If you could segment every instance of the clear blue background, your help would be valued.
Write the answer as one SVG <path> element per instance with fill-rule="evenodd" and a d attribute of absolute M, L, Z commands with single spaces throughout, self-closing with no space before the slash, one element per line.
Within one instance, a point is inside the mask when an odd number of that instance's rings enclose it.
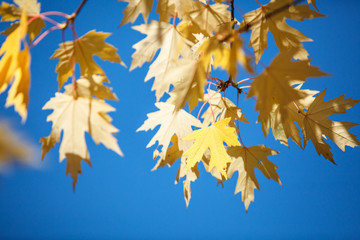
<path fill-rule="evenodd" d="M 337 167 L 317 155 L 311 142 L 303 152 L 292 142 L 288 148 L 274 141 L 270 135 L 265 141 L 258 124 L 254 124 L 258 115 L 254 113 L 254 102 L 250 100 L 240 103 L 252 126 L 242 125 L 241 131 L 246 145 L 264 144 L 280 151 L 280 155 L 271 158 L 277 165 L 283 188 L 257 173 L 261 191 L 255 191 L 255 200 L 246 214 L 240 194 L 234 196 L 236 177 L 225 183 L 224 188 L 215 186 L 217 181 L 201 168 L 200 177 L 192 186 L 192 198 L 188 210 L 185 205 L 182 184 L 174 185 L 178 163 L 172 168 L 165 167 L 154 172 L 149 171 L 155 163 L 152 159 L 152 149 L 144 148 L 156 131 L 134 133 L 146 118 L 146 114 L 156 110 L 154 93 L 150 91 L 152 82 L 143 83 L 148 65 L 130 72 L 119 65 L 98 61 L 105 70 L 121 102 L 110 102 L 118 110 L 112 114 L 114 125 L 120 129 L 118 141 L 126 157 L 122 158 L 101 146 L 97 146 L 87 137 L 93 168 L 83 164 L 83 175 L 79 176 L 76 192 L 72 191 L 71 178 L 65 175 L 65 162 L 58 164 L 58 146 L 47 155 L 39 170 L 17 166 L 10 175 L 0 176 L 0 239 L 102 239 L 106 238 L 143 239 L 339 239 L 360 239 L 360 149 L 347 148 L 345 153 L 331 143 Z M 359 13 L 360 1 L 333 1 L 317 0 L 320 12 L 329 16 L 302 23 L 287 21 L 315 41 L 304 44 L 312 59 L 312 64 L 333 75 L 329 77 L 308 80 L 306 87 L 318 90 L 327 89 L 326 100 L 346 93 L 346 97 L 360 99 L 359 71 L 360 67 Z M 49 134 L 52 125 L 45 120 L 50 111 L 41 111 L 42 107 L 54 94 L 57 89 L 56 75 L 54 71 L 57 61 L 48 59 L 61 41 L 61 31 L 52 33 L 32 50 L 32 80 L 28 121 L 22 126 L 19 115 L 1 106 L 0 115 L 29 138 L 40 152 L 39 138 Z M 117 28 L 122 18 L 122 11 L 127 4 L 112 0 L 91 0 L 86 4 L 76 22 L 76 30 L 80 36 L 93 29 L 113 33 L 107 41 L 117 47 L 120 55 L 127 65 L 131 64 L 132 45 L 145 36 L 130 29 L 130 25 Z M 42 1 L 42 11 L 56 10 L 69 13 L 73 12 L 81 1 L 46 1 Z M 360 103 L 343 116 L 333 118 L 360 123 Z M 255 1 L 237 1 L 237 16 L 258 7 Z M 265 51 L 263 62 L 267 65 L 276 54 L 272 37 L 269 36 L 269 50 Z M 351 132 L 360 136 L 360 126 L 355 126 Z M 7 94 L 1 94 L 0 105 L 4 105 Z M 135 24 L 142 24 L 141 17 Z"/>

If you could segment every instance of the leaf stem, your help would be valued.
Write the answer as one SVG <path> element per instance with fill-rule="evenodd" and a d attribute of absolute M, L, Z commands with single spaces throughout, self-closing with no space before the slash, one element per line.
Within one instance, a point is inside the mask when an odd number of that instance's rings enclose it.
<path fill-rule="evenodd" d="M 236 119 L 235 118 L 237 130 L 237 134 L 239 138 L 240 142 L 244 148 L 245 147 L 246 147 L 242 140 L 240 133 L 239 126 L 239 121 Z M 239 94 L 240 94 L 238 91 L 237 96 L 237 102 L 236 104 L 238 108 L 239 106 Z"/>
<path fill-rule="evenodd" d="M 61 16 L 65 18 L 69 18 L 71 16 L 67 14 L 62 12 L 56 11 L 47 11 L 49 12 L 45 12 L 38 14 L 44 16 L 50 15 L 54 15 Z"/>
<path fill-rule="evenodd" d="M 55 30 L 60 29 L 59 25 L 55 25 L 57 26 L 54 26 L 48 29 L 44 32 L 34 41 L 32 43 L 30 46 L 30 48 L 32 48 L 36 46 L 39 42 L 51 32 Z"/>
<path fill-rule="evenodd" d="M 264 6 L 257 0 L 254 1 L 262 7 Z"/>
<path fill-rule="evenodd" d="M 55 25 L 60 25 L 60 23 L 55 21 L 55 20 L 52 19 L 45 16 L 40 16 L 41 18 L 42 19 L 47 21 Z"/>

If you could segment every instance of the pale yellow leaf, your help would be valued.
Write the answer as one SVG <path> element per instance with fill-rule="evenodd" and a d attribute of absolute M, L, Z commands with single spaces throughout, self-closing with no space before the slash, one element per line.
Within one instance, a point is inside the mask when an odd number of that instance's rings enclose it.
<path fill-rule="evenodd" d="M 209 106 L 206 111 L 202 114 L 201 118 L 203 119 L 203 125 L 207 126 L 214 123 L 214 116 L 216 120 L 221 120 L 230 117 L 231 120 L 228 126 L 235 127 L 235 120 L 237 120 L 245 123 L 249 123 L 239 108 L 233 103 L 232 103 L 230 99 L 221 96 L 221 94 L 212 90 L 208 89 L 208 93 L 204 97 L 205 102 L 209 103 Z"/>
<path fill-rule="evenodd" d="M 218 31 L 221 26 L 226 23 L 230 23 L 231 19 L 231 15 L 229 9 L 228 11 L 229 5 L 220 3 L 210 4 L 202 4 L 198 2 L 198 4 L 194 10 L 189 13 L 189 17 L 192 23 L 194 23 L 200 27 L 203 30 L 209 34 L 207 35 L 212 35 L 213 33 Z"/>
<path fill-rule="evenodd" d="M 117 143 L 117 140 L 114 135 L 119 131 L 111 123 L 111 119 L 106 113 L 116 110 L 102 100 L 86 97 L 79 97 L 75 99 L 73 96 L 56 92 L 56 96 L 48 101 L 42 109 L 54 111 L 48 116 L 47 121 L 53 121 L 52 129 L 50 136 L 41 138 L 42 146 L 42 159 L 50 149 L 54 147 L 55 143 L 60 141 L 61 132 L 63 132 L 59 152 L 60 163 L 66 158 L 68 162 L 74 159 L 74 163 L 67 163 L 68 171 L 73 178 L 74 187 L 77 180 L 77 175 L 76 171 L 79 172 L 81 159 L 90 163 L 89 155 L 85 139 L 85 133 L 88 132 L 96 144 L 102 143 L 106 147 L 112 150 L 121 156 L 123 155 Z M 66 157 L 71 156 L 71 159 Z"/>
<path fill-rule="evenodd" d="M 182 140 L 187 135 L 192 132 L 192 126 L 198 127 L 202 127 L 201 122 L 193 116 L 184 110 L 175 111 L 175 106 L 170 103 L 158 102 L 154 104 L 159 110 L 159 111 L 148 114 L 148 119 L 144 123 L 137 131 L 144 131 L 153 130 L 156 126 L 161 125 L 158 131 L 150 141 L 147 147 L 151 147 L 153 145 L 158 141 L 159 146 L 162 145 L 162 151 L 166 152 L 172 137 L 175 133 L 179 139 L 179 149 L 182 151 L 187 143 Z"/>
<path fill-rule="evenodd" d="M 90 76 L 83 76 L 75 82 L 77 83 L 76 93 L 75 95 L 78 96 L 87 98 L 91 98 L 95 96 L 100 99 L 118 100 L 116 94 L 112 92 L 112 88 L 108 87 L 103 84 L 104 82 L 108 82 L 107 78 L 105 76 L 97 75 L 94 75 Z M 63 88 L 65 88 L 65 93 L 69 95 L 74 95 L 74 89 L 72 85 L 67 85 Z"/>
<path fill-rule="evenodd" d="M 182 36 L 173 25 L 161 22 L 152 21 L 150 25 L 145 25 L 137 26 L 136 30 L 142 29 L 141 32 L 149 35 L 144 39 L 133 46 L 137 49 L 133 55 L 133 59 L 131 69 L 137 66 L 141 66 L 146 61 L 151 61 L 154 55 L 159 48 L 161 48 L 160 52 L 155 61 L 150 65 L 149 70 L 145 78 L 145 82 L 154 77 L 155 79 L 152 88 L 154 91 L 158 102 L 163 95 L 163 94 L 168 92 L 170 86 L 176 79 L 170 76 L 173 74 L 171 73 L 172 69 L 176 64 L 180 56 L 185 57 L 192 57 L 192 52 L 190 46 L 191 42 L 182 37 Z M 159 37 L 159 33 L 161 37 L 161 43 L 159 46 Z"/>
<path fill-rule="evenodd" d="M 175 67 L 171 69 L 170 73 L 167 77 L 177 79 L 173 82 L 174 90 L 170 94 L 169 102 L 173 103 L 176 109 L 182 109 L 188 101 L 190 111 L 194 109 L 197 105 L 199 100 L 202 101 L 204 94 L 204 85 L 206 80 L 207 72 L 208 68 L 203 65 L 201 61 L 197 61 L 192 59 L 180 58 L 177 63 Z"/>

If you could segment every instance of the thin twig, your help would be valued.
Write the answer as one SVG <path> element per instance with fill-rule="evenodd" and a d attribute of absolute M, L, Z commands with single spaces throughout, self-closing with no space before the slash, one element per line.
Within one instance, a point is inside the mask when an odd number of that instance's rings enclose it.
<path fill-rule="evenodd" d="M 87 1 L 88 0 L 83 0 L 74 13 L 75 17 L 79 14 L 81 10 Z"/>

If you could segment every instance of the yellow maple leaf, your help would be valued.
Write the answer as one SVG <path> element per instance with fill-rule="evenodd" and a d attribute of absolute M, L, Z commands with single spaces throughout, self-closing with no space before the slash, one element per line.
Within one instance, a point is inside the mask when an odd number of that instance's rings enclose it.
<path fill-rule="evenodd" d="M 77 99 L 70 95 L 60 93 L 56 93 L 55 97 L 51 99 L 44 105 L 43 109 L 50 109 L 54 111 L 48 116 L 47 121 L 53 121 L 52 129 L 50 136 L 41 138 L 42 146 L 42 159 L 50 149 L 54 147 L 55 143 L 60 141 L 61 132 L 64 132 L 60 146 L 59 153 L 60 162 L 62 162 L 66 157 L 68 162 L 75 158 L 76 164 L 68 163 L 69 169 L 78 169 L 79 161 L 83 160 L 90 163 L 90 160 L 87 147 L 85 140 L 85 133 L 88 132 L 96 144 L 102 143 L 106 147 L 112 150 L 121 156 L 123 155 L 118 145 L 114 134 L 119 131 L 111 124 L 111 119 L 106 113 L 116 110 L 102 100 L 79 96 Z M 69 170 L 73 179 L 73 186 L 76 186 L 77 174 L 75 179 L 73 171 Z M 67 158 L 69 155 L 71 158 Z"/>
<path fill-rule="evenodd" d="M 28 20 L 32 18 L 40 13 L 40 3 L 37 2 L 37 0 L 14 0 L 14 3 L 18 5 L 18 6 L 4 2 L 1 3 L 0 9 L 1 21 L 15 21 L 19 19 L 24 9 Z M 44 22 L 41 18 L 37 18 L 31 22 L 28 26 L 27 31 L 29 35 L 30 42 L 32 42 L 35 37 L 40 34 L 41 30 L 46 26 Z M 14 31 L 19 26 L 19 22 L 13 22 L 11 26 L 2 32 L 0 34 L 8 35 Z"/>
<path fill-rule="evenodd" d="M 236 171 L 238 172 L 238 178 L 235 190 L 235 194 L 242 192 L 242 200 L 244 203 L 247 212 L 249 206 L 251 202 L 254 202 L 254 189 L 260 189 L 257 179 L 255 175 L 255 168 L 259 169 L 267 179 L 272 179 L 282 185 L 279 177 L 276 171 L 278 167 L 273 163 L 266 158 L 270 155 L 275 155 L 280 153 L 262 145 L 255 145 L 257 146 L 245 147 L 230 147 L 227 151 L 232 160 L 232 162 L 227 170 L 228 178 L 231 178 Z"/>
<path fill-rule="evenodd" d="M 285 20 L 290 19 L 299 21 L 303 21 L 306 19 L 311 19 L 315 17 L 322 17 L 326 16 L 310 9 L 309 5 L 305 5 L 297 4 L 276 13 L 277 14 L 269 15 L 273 12 L 293 2 L 292 0 L 272 0 L 269 4 L 264 5 L 259 8 L 244 15 L 244 20 L 240 25 L 244 27 L 247 24 L 254 24 L 251 28 L 252 31 L 249 46 L 253 47 L 255 54 L 255 60 L 257 64 L 267 46 L 267 35 L 269 30 L 272 34 L 276 44 L 280 51 L 284 51 L 293 50 L 293 58 L 303 60 L 307 59 L 308 54 L 300 42 L 307 41 L 312 41 L 311 39 L 306 37 L 304 34 L 288 25 Z"/>
<path fill-rule="evenodd" d="M 62 86 L 68 79 L 73 74 L 73 70 L 75 63 L 78 63 L 80 67 L 80 74 L 83 76 L 92 76 L 98 74 L 102 76 L 106 76 L 104 72 L 98 64 L 93 60 L 93 55 L 97 55 L 99 57 L 103 60 L 105 60 L 116 63 L 119 63 L 125 66 L 117 53 L 117 49 L 113 46 L 105 42 L 105 39 L 110 36 L 110 33 L 98 32 L 92 30 L 87 33 L 81 37 L 74 41 L 69 41 L 60 44 L 60 48 L 56 50 L 54 54 L 51 57 L 51 59 L 60 59 L 56 67 L 56 71 L 58 74 L 59 90 Z"/>
<path fill-rule="evenodd" d="M 326 76 L 327 74 L 319 70 L 318 67 L 309 66 L 309 60 L 299 61 L 291 61 L 292 56 L 292 52 L 280 52 L 276 58 L 272 62 L 259 76 L 255 78 L 247 95 L 248 98 L 255 96 L 257 97 L 256 105 L 256 109 L 259 113 L 258 121 L 264 123 L 268 122 L 275 105 L 281 109 L 287 107 L 289 103 L 291 103 L 307 97 L 307 94 L 293 87 L 294 84 L 300 84 L 306 81 L 306 78 L 311 77 L 315 77 Z M 286 115 L 281 115 L 282 118 L 286 119 Z M 287 113 L 284 110 L 283 114 Z"/>
<path fill-rule="evenodd" d="M 296 87 L 305 97 L 296 101 L 292 102 L 285 106 L 281 108 L 276 103 L 273 110 L 270 114 L 269 122 L 262 122 L 262 130 L 265 137 L 268 135 L 270 127 L 272 128 L 272 132 L 275 139 L 279 140 L 284 145 L 288 146 L 288 138 L 290 137 L 298 146 L 302 148 L 301 138 L 299 134 L 300 132 L 299 128 L 303 130 L 303 123 L 304 119 L 303 110 L 308 109 L 311 104 L 315 99 L 313 96 L 319 92 L 305 89 L 300 89 L 300 86 Z"/>
<path fill-rule="evenodd" d="M 128 2 L 127 6 L 123 12 L 124 15 L 120 25 L 123 25 L 130 22 L 132 23 L 137 19 L 138 15 L 142 14 L 144 20 L 146 23 L 153 5 L 153 0 L 117 0 L 119 1 Z"/>
<path fill-rule="evenodd" d="M 358 103 L 360 100 L 345 99 L 343 95 L 334 99 L 324 102 L 324 98 L 326 89 L 318 95 L 308 109 L 304 114 L 304 126 L 303 130 L 304 134 L 304 145 L 305 147 L 309 139 L 312 141 L 316 150 L 319 155 L 321 154 L 326 159 L 334 163 L 333 156 L 330 150 L 330 146 L 324 141 L 325 135 L 329 138 L 343 151 L 345 151 L 345 146 L 355 147 L 356 146 L 360 146 L 360 143 L 353 134 L 349 133 L 349 129 L 357 125 L 356 123 L 346 122 L 339 122 L 330 120 L 328 117 L 334 114 L 341 114 L 346 112 L 346 110 L 352 108 L 354 104 Z"/>
<path fill-rule="evenodd" d="M 29 100 L 28 92 L 30 84 L 30 76 L 29 72 L 30 62 L 30 58 L 29 49 L 25 43 L 25 48 L 21 51 L 22 40 L 24 42 L 27 30 L 27 26 L 25 12 L 22 13 L 19 27 L 15 30 L 7 37 L 0 50 L 0 56 L 2 56 L 0 62 L 0 92 L 4 92 L 11 83 L 12 83 L 6 103 L 6 106 L 10 106 L 14 105 L 15 109 L 20 115 L 25 122 L 27 115 L 27 107 Z"/>
<path fill-rule="evenodd" d="M 213 65 L 215 68 L 220 67 L 228 71 L 229 75 L 233 78 L 236 78 L 237 70 L 237 63 L 239 63 L 249 72 L 253 72 L 252 68 L 250 64 L 250 59 L 244 53 L 242 40 L 236 32 L 235 30 L 231 30 L 231 32 L 226 31 L 218 34 L 205 40 L 198 49 L 198 53 L 200 53 L 200 58 L 205 66 L 209 66 L 211 59 Z M 224 36 L 228 36 L 225 42 Z"/>
<path fill-rule="evenodd" d="M 194 144 L 186 151 L 183 155 L 188 157 L 186 161 L 186 166 L 187 170 L 188 170 L 195 166 L 196 163 L 200 162 L 203 156 L 204 152 L 209 148 L 211 153 L 209 165 L 210 171 L 216 166 L 217 171 L 221 173 L 226 178 L 226 170 L 227 164 L 233 162 L 229 156 L 226 152 L 223 142 L 224 142 L 229 146 L 239 146 L 240 144 L 235 133 L 235 128 L 225 126 L 230 122 L 231 118 L 227 118 L 215 123 L 214 125 L 197 130 L 191 133 L 183 139 L 186 140 L 195 140 Z"/>

